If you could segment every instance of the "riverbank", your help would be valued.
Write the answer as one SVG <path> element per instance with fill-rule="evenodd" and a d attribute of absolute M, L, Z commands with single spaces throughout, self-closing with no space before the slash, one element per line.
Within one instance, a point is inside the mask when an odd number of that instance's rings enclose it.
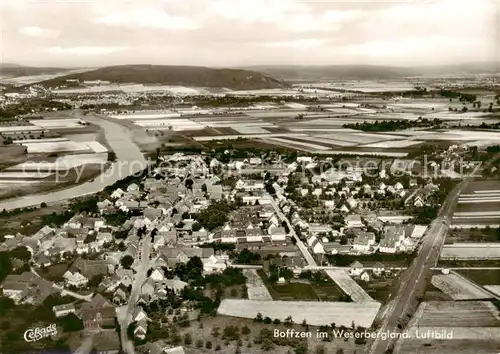
<path fill-rule="evenodd" d="M 147 162 L 143 154 L 134 141 L 132 131 L 126 127 L 109 120 L 101 118 L 95 115 L 88 115 L 84 116 L 80 111 L 72 111 L 72 116 L 81 118 L 93 124 L 100 126 L 103 130 L 105 140 L 114 152 L 116 156 L 116 161 L 112 163 L 108 170 L 104 173 L 91 180 L 75 186 L 49 193 L 41 193 L 7 199 L 0 202 L 0 210 L 9 210 L 37 206 L 43 203 L 47 204 L 82 196 L 93 194 L 101 191 L 106 187 L 126 177 L 134 174 L 142 170 L 147 167 Z"/>

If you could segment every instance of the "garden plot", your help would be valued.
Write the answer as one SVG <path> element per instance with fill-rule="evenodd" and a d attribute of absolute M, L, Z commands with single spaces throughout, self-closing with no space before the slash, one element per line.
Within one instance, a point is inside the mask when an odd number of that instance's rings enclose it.
<path fill-rule="evenodd" d="M 45 129 L 54 129 L 75 128 L 80 128 L 85 126 L 85 122 L 79 119 L 40 119 L 38 120 L 31 120 L 30 123 L 36 125 Z"/>
<path fill-rule="evenodd" d="M 491 295 L 472 283 L 466 280 L 466 279 L 455 274 L 448 274 L 446 275 L 434 275 L 431 281 L 432 285 L 439 289 L 443 292 L 448 295 L 454 300 L 465 300 L 482 299 L 486 299 L 491 297 Z"/>
<path fill-rule="evenodd" d="M 441 255 L 440 254 L 441 259 L 500 259 L 500 243 L 456 243 L 454 244 L 446 245 L 442 248 Z"/>
<path fill-rule="evenodd" d="M 327 108 L 327 111 L 339 114 L 348 115 L 354 115 L 359 113 L 357 110 L 348 108 Z"/>
<path fill-rule="evenodd" d="M 21 132 L 42 131 L 43 129 L 42 127 L 29 125 L 25 125 L 21 126 L 0 126 L 0 133 L 19 132 Z"/>
<path fill-rule="evenodd" d="M 325 270 L 325 272 L 342 290 L 342 291 L 350 296 L 353 302 L 358 303 L 375 302 L 362 287 L 357 283 L 348 275 L 346 271 L 342 270 Z"/>
<path fill-rule="evenodd" d="M 500 285 L 486 285 L 485 288 L 491 292 L 499 296 L 500 296 Z"/>
<path fill-rule="evenodd" d="M 350 327 L 353 321 L 358 326 L 362 326 L 367 328 L 371 327 L 381 305 L 377 302 L 356 303 L 336 302 L 287 301 L 269 301 L 243 300 L 223 299 L 218 309 L 218 314 L 244 318 L 255 318 L 258 313 L 261 313 L 264 317 L 277 318 L 282 321 L 290 315 L 295 323 L 301 323 L 304 319 L 309 325 L 319 326 L 330 323 L 335 322 L 337 326 L 342 326 Z"/>
<path fill-rule="evenodd" d="M 356 146 L 357 144 L 356 143 L 348 142 L 340 140 L 333 139 L 321 138 L 316 136 L 312 136 L 310 137 L 306 137 L 296 138 L 298 139 L 307 141 L 311 142 L 326 143 L 324 144 L 336 145 L 346 147 Z"/>
<path fill-rule="evenodd" d="M 294 102 L 289 102 L 285 103 L 285 106 L 294 109 L 305 109 L 309 106 L 306 105 Z"/>
<path fill-rule="evenodd" d="M 244 134 L 262 134 L 270 132 L 260 127 L 252 126 L 239 125 L 235 125 L 230 127 L 239 133 Z"/>
<path fill-rule="evenodd" d="M 96 141 L 91 141 L 89 142 L 84 142 L 90 149 L 96 153 L 104 153 L 108 152 L 108 149 L 98 142 Z"/>
<path fill-rule="evenodd" d="M 50 142 L 54 142 L 67 141 L 70 139 L 64 138 L 45 138 L 43 139 L 32 139 L 18 140 L 14 140 L 13 143 L 21 144 L 24 143 L 31 143 Z"/>
<path fill-rule="evenodd" d="M 242 135 L 224 135 L 212 136 L 208 136 L 192 137 L 197 141 L 202 141 L 225 140 L 232 139 L 247 138 L 247 139 L 254 138 L 262 138 L 281 137 L 288 136 L 292 137 L 296 137 L 305 136 L 305 134 L 297 133 L 270 133 L 266 134 L 262 134 Z"/>
<path fill-rule="evenodd" d="M 395 138 L 392 136 L 389 138 L 381 136 L 381 137 L 374 135 L 367 135 L 360 133 L 347 133 L 341 134 L 343 133 L 337 133 L 339 134 L 334 134 L 330 135 L 330 137 L 345 141 L 350 142 L 357 144 L 367 144 L 374 143 L 387 140 L 391 140 Z"/>
<path fill-rule="evenodd" d="M 156 120 L 146 120 L 134 121 L 134 125 L 135 124 L 142 127 L 147 129 L 162 130 L 162 129 L 169 130 L 177 131 L 190 130 L 196 130 L 205 128 L 205 126 L 203 125 L 188 119 L 158 119 Z"/>
<path fill-rule="evenodd" d="M 385 156 L 398 158 L 403 157 L 405 157 L 409 154 L 406 152 L 401 152 L 379 151 L 372 151 L 352 150 L 325 150 L 321 151 L 315 151 L 315 153 L 327 153 L 333 155 L 337 154 L 344 155 L 349 154 L 347 155 L 369 156 Z"/>
<path fill-rule="evenodd" d="M 487 217 L 500 217 L 500 210 L 498 211 L 487 211 L 467 212 L 456 212 L 454 213 L 454 217 L 460 217 L 469 218 L 482 217 L 486 216 Z"/>
<path fill-rule="evenodd" d="M 458 120 L 477 119 L 482 117 L 488 115 L 488 113 L 478 112 L 471 112 L 459 113 L 455 112 L 443 111 L 444 112 L 431 113 L 424 116 L 424 118 L 430 119 L 451 120 Z"/>
<path fill-rule="evenodd" d="M 389 149 L 394 148 L 404 148 L 416 145 L 422 144 L 423 143 L 418 141 L 402 140 L 388 140 L 390 141 L 385 141 L 373 143 L 371 144 L 361 145 L 362 147 L 377 148 L 385 148 Z"/>
<path fill-rule="evenodd" d="M 490 301 L 430 301 L 421 303 L 414 318 L 415 325 L 421 327 L 496 327 L 500 326 L 500 320 L 498 316 L 496 307 Z"/>
<path fill-rule="evenodd" d="M 272 297 L 269 291 L 255 269 L 244 269 L 243 272 L 247 279 L 246 283 L 248 298 L 250 300 L 254 300 L 273 301 Z"/>
<path fill-rule="evenodd" d="M 94 164 L 101 165 L 107 163 L 107 154 L 80 154 L 76 155 L 67 155 L 59 157 L 53 162 L 34 162 L 28 161 L 8 168 L 4 171 L 11 171 L 9 170 L 18 171 L 18 170 L 25 171 L 29 171 L 52 172 L 74 168 L 83 165 L 90 164 Z"/>
<path fill-rule="evenodd" d="M 150 113 L 138 113 L 130 114 L 108 115 L 112 118 L 119 119 L 127 119 L 132 120 L 141 119 L 159 119 L 176 118 L 180 118 L 181 114 L 177 112 L 169 111 L 170 112 Z"/>
<path fill-rule="evenodd" d="M 447 109 L 445 104 L 443 103 L 420 102 L 411 102 L 409 103 L 398 103 L 390 104 L 389 107 L 402 108 L 406 108 L 427 109 L 431 110 L 429 109 L 435 108 L 433 109 L 443 108 Z"/>
<path fill-rule="evenodd" d="M 3 171 L 1 172 L 0 173 L 0 179 L 6 178 L 17 179 L 28 178 L 39 179 L 48 177 L 52 173 L 48 172 L 28 171 Z"/>
<path fill-rule="evenodd" d="M 69 141 L 45 142 L 42 141 L 34 143 L 24 143 L 20 144 L 27 148 L 27 153 L 41 153 L 64 152 L 82 152 L 90 150 L 89 146 L 83 143 L 79 143 L 67 140 Z"/>
<path fill-rule="evenodd" d="M 322 145 L 313 144 L 304 142 L 298 142 L 296 141 L 283 138 L 271 138 L 267 139 L 278 143 L 283 143 L 289 145 L 296 146 L 308 149 L 319 150 L 328 150 L 329 148 Z"/>
<path fill-rule="evenodd" d="M 13 187 L 13 185 L 26 184 L 37 184 L 41 182 L 38 180 L 33 179 L 29 180 L 23 180 L 17 179 L 13 180 L 5 179 L 0 179 L 0 187 L 4 188 L 7 187 Z"/>

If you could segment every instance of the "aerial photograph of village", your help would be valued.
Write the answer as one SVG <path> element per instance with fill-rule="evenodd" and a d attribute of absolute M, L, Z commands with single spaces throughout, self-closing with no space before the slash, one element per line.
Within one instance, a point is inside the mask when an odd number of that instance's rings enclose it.
<path fill-rule="evenodd" d="M 73 1 L 4 0 L 0 6 L 0 354 L 266 354 L 500 354 L 500 3 L 488 0 L 378 1 L 221 0 Z"/>

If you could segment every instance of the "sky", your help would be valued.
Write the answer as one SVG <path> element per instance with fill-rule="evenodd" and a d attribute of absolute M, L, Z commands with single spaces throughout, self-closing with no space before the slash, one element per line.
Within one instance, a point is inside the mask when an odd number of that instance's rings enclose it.
<path fill-rule="evenodd" d="M 497 15 L 500 5 L 499 0 L 449 0 L 415 1 L 288 0 L 0 0 L 0 62 L 27 65 L 65 67 L 100 66 L 130 64 L 196 65 L 219 67 L 261 65 L 321 65 L 362 64 L 408 66 L 452 64 L 498 60 L 500 45 L 497 34 L 500 25 Z"/>

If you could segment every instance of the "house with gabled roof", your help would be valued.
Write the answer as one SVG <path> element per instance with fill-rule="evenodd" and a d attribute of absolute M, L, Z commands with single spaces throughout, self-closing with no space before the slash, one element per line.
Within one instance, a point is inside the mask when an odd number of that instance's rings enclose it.
<path fill-rule="evenodd" d="M 363 265 L 358 261 L 354 261 L 350 266 L 349 273 L 352 276 L 360 276 L 364 271 Z"/>
<path fill-rule="evenodd" d="M 93 331 L 98 331 L 105 327 L 112 327 L 115 323 L 116 314 L 114 306 L 105 298 L 101 295 L 97 293 L 90 302 L 83 303 L 80 310 L 85 329 Z"/>
<path fill-rule="evenodd" d="M 110 196 L 113 199 L 118 199 L 122 197 L 125 193 L 121 188 L 116 188 L 118 189 L 114 190 Z"/>
<path fill-rule="evenodd" d="M 353 241 L 353 249 L 360 252 L 368 252 L 373 245 L 375 245 L 376 241 L 375 234 L 371 232 L 367 232 L 359 229 L 353 229 L 353 230 L 355 237 Z"/>

